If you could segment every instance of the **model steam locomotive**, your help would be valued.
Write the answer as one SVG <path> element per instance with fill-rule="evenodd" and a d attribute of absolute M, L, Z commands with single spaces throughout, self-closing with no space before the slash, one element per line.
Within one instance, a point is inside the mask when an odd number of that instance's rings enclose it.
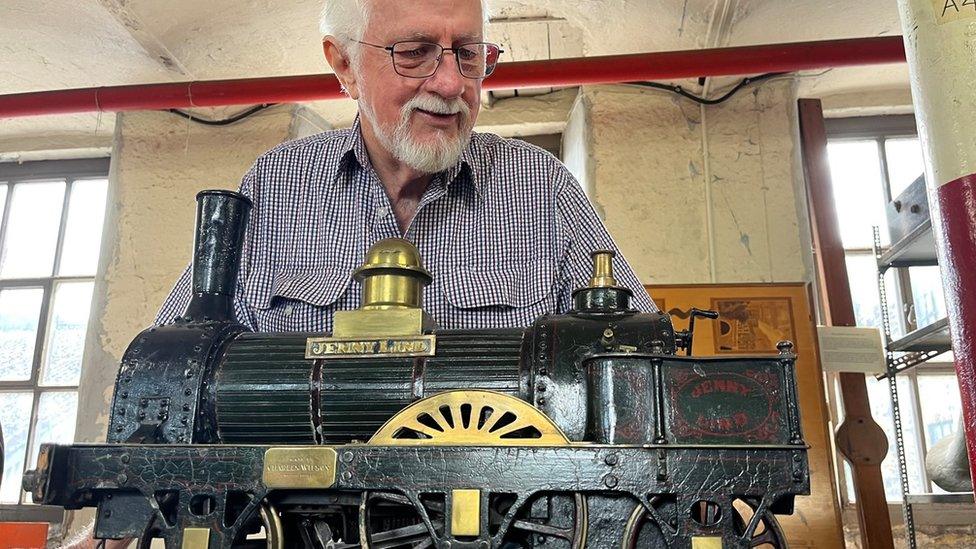
<path fill-rule="evenodd" d="M 107 444 L 45 445 L 23 484 L 37 502 L 69 508 L 96 507 L 96 538 L 139 538 L 141 548 L 161 537 L 168 547 L 374 548 L 612 548 L 691 547 L 697 549 L 786 545 L 774 515 L 792 513 L 794 496 L 809 493 L 809 471 L 797 407 L 792 344 L 781 342 L 778 356 L 697 359 L 690 355 L 693 330 L 676 332 L 667 313 L 642 314 L 629 308 L 630 291 L 615 284 L 611 252 L 595 252 L 592 282 L 574 293 L 574 309 L 567 314 L 543 316 L 527 329 L 437 330 L 421 306 L 422 289 L 431 279 L 412 244 L 396 239 L 376 243 L 355 275 L 363 287 L 362 309 L 336 313 L 333 334 L 251 333 L 234 320 L 232 299 L 250 201 L 235 193 L 208 190 L 199 195 L 192 279 L 194 296 L 183 318 L 139 333 L 124 355 L 116 382 Z"/>

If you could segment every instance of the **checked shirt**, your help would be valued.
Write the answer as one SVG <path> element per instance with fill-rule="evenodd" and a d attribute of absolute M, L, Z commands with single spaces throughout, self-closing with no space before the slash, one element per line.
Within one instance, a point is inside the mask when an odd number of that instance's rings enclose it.
<path fill-rule="evenodd" d="M 352 128 L 327 132 L 282 144 L 261 156 L 242 179 L 241 190 L 254 204 L 246 234 L 235 304 L 238 320 L 253 330 L 265 332 L 290 331 L 331 332 L 334 311 L 359 308 L 360 284 L 351 278 L 371 245 L 382 239 L 401 236 L 415 244 L 434 280 L 424 292 L 424 307 L 442 329 L 526 327 L 542 314 L 561 313 L 571 309 L 571 291 L 586 285 L 591 271 L 590 251 L 601 249 L 617 249 L 576 180 L 554 156 L 525 142 L 475 132 L 456 167 L 435 176 L 421 199 L 415 217 L 402 235 L 382 183 L 371 166 L 357 120 Z M 158 314 L 156 324 L 166 323 L 183 313 L 190 297 L 189 268 L 180 278 Z M 618 282 L 634 291 L 633 307 L 647 312 L 656 308 L 619 252 L 613 264 Z"/>

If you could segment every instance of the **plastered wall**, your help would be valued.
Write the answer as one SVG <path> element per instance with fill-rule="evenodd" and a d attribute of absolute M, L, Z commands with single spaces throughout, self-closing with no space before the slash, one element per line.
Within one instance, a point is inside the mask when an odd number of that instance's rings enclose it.
<path fill-rule="evenodd" d="M 631 86 L 585 87 L 572 112 L 565 151 L 610 231 L 642 280 L 650 284 L 808 281 L 811 277 L 809 232 L 802 186 L 802 169 L 798 155 L 794 81 L 784 79 L 745 89 L 725 104 L 703 107 L 689 100 L 664 92 Z"/>
<path fill-rule="evenodd" d="M 189 260 L 191 251 L 196 192 L 206 188 L 237 188 L 240 178 L 257 156 L 286 138 L 292 121 L 292 109 L 282 107 L 269 110 L 233 126 L 211 127 L 194 124 L 168 113 L 140 112 L 120 114 L 117 121 L 102 255 L 87 340 L 80 391 L 79 418 L 76 437 L 79 441 L 104 441 L 108 418 L 108 407 L 121 354 L 135 335 L 151 322 L 158 307 Z"/>

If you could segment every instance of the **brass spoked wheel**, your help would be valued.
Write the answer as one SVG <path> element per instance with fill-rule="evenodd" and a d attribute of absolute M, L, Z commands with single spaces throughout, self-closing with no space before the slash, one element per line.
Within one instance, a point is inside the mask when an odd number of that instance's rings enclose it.
<path fill-rule="evenodd" d="M 559 446 L 568 444 L 568 439 L 546 415 L 522 400 L 508 395 L 489 391 L 465 390 L 447 392 L 423 399 L 403 409 L 384 424 L 369 440 L 369 445 L 458 445 L 481 446 Z"/>
<path fill-rule="evenodd" d="M 398 446 L 560 446 L 569 444 L 568 439 L 546 415 L 520 399 L 495 392 L 474 390 L 445 392 L 419 401 L 403 409 L 379 429 L 369 441 L 369 445 Z M 576 549 L 585 547 L 587 517 L 585 496 L 576 494 L 541 494 L 513 511 L 514 498 L 503 495 L 489 497 L 489 528 L 496 531 L 511 512 L 517 512 L 506 534 L 504 548 L 511 549 L 537 545 L 540 540 L 555 549 Z M 421 549 L 433 546 L 434 540 L 413 503 L 401 493 L 365 493 L 360 508 L 360 537 L 363 548 L 378 549 L 402 548 Z M 445 503 L 443 497 L 421 496 L 420 501 L 434 530 L 443 532 Z M 532 509 L 546 509 L 547 513 L 533 513 Z"/>

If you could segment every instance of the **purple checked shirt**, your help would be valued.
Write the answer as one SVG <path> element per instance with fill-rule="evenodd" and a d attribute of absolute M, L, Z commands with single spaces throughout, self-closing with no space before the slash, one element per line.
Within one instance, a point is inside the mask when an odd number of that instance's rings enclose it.
<path fill-rule="evenodd" d="M 617 249 L 574 177 L 553 155 L 522 141 L 475 133 L 456 167 L 435 176 L 420 200 L 416 215 L 404 235 L 400 231 L 382 183 L 371 166 L 357 120 L 353 128 L 328 132 L 282 144 L 261 156 L 243 178 L 241 190 L 254 204 L 247 230 L 235 304 L 239 321 L 260 332 L 293 331 L 331 332 L 334 311 L 356 309 L 360 303 L 360 285 L 351 278 L 371 245 L 382 239 L 402 236 L 416 245 L 433 280 L 424 292 L 424 307 L 443 329 L 520 327 L 530 325 L 538 316 L 570 310 L 572 290 L 586 285 L 591 272 L 590 252 L 599 249 Z M 618 282 L 634 291 L 633 307 L 646 312 L 657 309 L 619 252 L 613 264 Z M 189 300 L 189 270 L 182 275 L 157 315 L 157 325 L 182 314 Z"/>

